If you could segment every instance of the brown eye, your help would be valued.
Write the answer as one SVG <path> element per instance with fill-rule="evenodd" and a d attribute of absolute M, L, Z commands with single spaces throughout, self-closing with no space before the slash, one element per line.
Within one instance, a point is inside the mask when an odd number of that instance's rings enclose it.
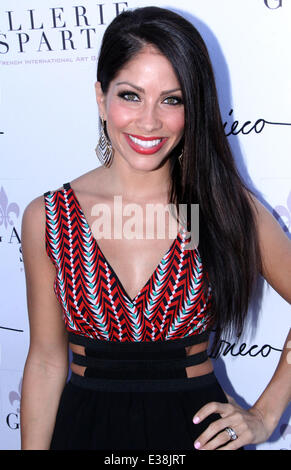
<path fill-rule="evenodd" d="M 119 97 L 127 101 L 138 101 L 139 99 L 138 95 L 132 92 L 122 92 L 118 94 Z"/>
<path fill-rule="evenodd" d="M 171 105 L 175 105 L 182 104 L 182 99 L 180 97 L 170 96 L 172 97 L 168 97 L 163 101 L 167 104 Z"/>

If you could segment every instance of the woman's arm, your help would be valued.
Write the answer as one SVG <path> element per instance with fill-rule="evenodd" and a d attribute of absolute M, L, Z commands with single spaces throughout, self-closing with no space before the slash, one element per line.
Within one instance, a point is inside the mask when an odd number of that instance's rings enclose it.
<path fill-rule="evenodd" d="M 200 422 L 212 413 L 219 413 L 221 418 L 210 425 L 199 437 L 195 442 L 195 447 L 200 449 L 213 450 L 221 446 L 221 450 L 233 450 L 251 443 L 255 444 L 265 442 L 275 429 L 281 416 L 291 399 L 291 331 L 289 331 L 278 365 L 272 378 L 265 390 L 255 403 L 249 410 L 245 410 L 238 406 L 233 399 L 229 397 L 229 404 L 211 402 L 200 409 L 193 418 Z M 291 242 L 276 220 L 262 204 L 255 197 L 249 196 L 255 207 L 255 214 L 259 239 L 259 243 L 262 259 L 262 274 L 267 281 L 287 302 L 291 303 Z M 228 443 L 229 438 L 226 432 L 220 432 L 229 426 L 234 428 L 239 438 Z M 213 437 L 218 433 L 217 437 Z"/>
<path fill-rule="evenodd" d="M 281 416 L 291 400 L 291 328 L 286 339 L 281 355 L 280 360 L 273 376 L 267 387 L 251 409 L 259 411 L 262 417 L 272 432 L 276 428 Z"/>
<path fill-rule="evenodd" d="M 275 219 L 263 205 L 256 199 L 252 197 L 254 203 L 257 210 L 257 224 L 259 237 L 259 241 L 263 265 L 262 270 L 262 274 L 267 281 L 285 300 L 291 304 L 291 242 L 288 238 Z M 291 330 L 290 330 L 285 342 L 278 365 L 272 378 L 267 387 L 255 404 L 253 408 L 260 411 L 272 429 L 276 428 L 281 416 L 291 399 Z"/>
<path fill-rule="evenodd" d="M 279 421 L 281 416 L 291 399 L 291 360 L 290 356 L 291 346 L 291 330 L 285 342 L 284 348 L 279 363 L 273 376 L 267 387 L 253 406 L 248 410 L 241 408 L 231 397 L 227 395 L 229 402 L 228 404 L 213 402 L 207 404 L 198 411 L 193 418 L 194 425 L 202 421 L 208 416 L 213 413 L 219 413 L 221 418 L 210 425 L 196 440 L 194 444 L 197 449 L 201 450 L 234 450 L 250 444 L 256 444 L 265 442 L 271 435 L 275 429 Z M 232 427 L 238 435 L 238 439 L 230 442 L 227 433 L 224 431 L 226 427 Z"/>
<path fill-rule="evenodd" d="M 55 268 L 45 251 L 45 214 L 43 196 L 32 201 L 25 209 L 22 221 L 22 249 L 26 280 L 27 303 L 30 327 L 30 346 L 24 370 L 21 399 L 21 446 L 23 450 L 49 449 L 59 401 L 68 373 L 68 342 L 62 315 L 62 310 L 53 290 L 53 285 L 56 274 Z"/>
<path fill-rule="evenodd" d="M 276 219 L 271 214 L 257 199 L 252 196 L 251 199 L 253 202 L 256 209 L 256 219 L 259 242 L 262 260 L 262 273 L 261 273 L 266 280 L 285 300 L 291 304 L 291 241 L 282 229 Z"/>

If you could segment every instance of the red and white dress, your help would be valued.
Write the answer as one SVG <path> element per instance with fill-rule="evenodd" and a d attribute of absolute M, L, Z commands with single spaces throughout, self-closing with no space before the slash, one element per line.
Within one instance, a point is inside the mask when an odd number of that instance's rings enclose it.
<path fill-rule="evenodd" d="M 47 253 L 56 269 L 56 278 L 52 287 L 62 307 L 63 315 L 70 342 L 85 347 L 85 355 L 73 354 L 73 363 L 86 367 L 84 376 L 72 373 L 61 397 L 50 449 L 144 449 L 193 450 L 194 440 L 218 415 L 213 415 L 199 425 L 194 425 L 192 419 L 196 411 L 208 401 L 228 401 L 213 372 L 195 377 L 187 377 L 186 367 L 202 363 L 208 359 L 206 351 L 191 355 L 186 355 L 186 347 L 207 341 L 213 322 L 211 311 L 211 286 L 200 256 L 198 249 L 188 250 L 184 229 L 180 231 L 146 283 L 134 298 L 130 298 L 112 267 L 103 254 L 86 219 L 75 193 L 68 182 L 62 189 L 45 192 L 46 229 L 45 244 Z"/>

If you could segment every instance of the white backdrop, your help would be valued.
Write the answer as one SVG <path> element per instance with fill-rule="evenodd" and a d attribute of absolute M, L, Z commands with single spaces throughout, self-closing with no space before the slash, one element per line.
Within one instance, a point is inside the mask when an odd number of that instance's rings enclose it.
<path fill-rule="evenodd" d="M 105 0 L 101 2 L 62 0 L 57 2 L 46 0 L 2 0 L 0 7 L 0 69 L 1 73 L 0 114 L 0 277 L 0 449 L 20 449 L 19 406 L 23 370 L 29 343 L 29 330 L 26 301 L 25 281 L 21 251 L 21 221 L 24 209 L 31 200 L 49 190 L 54 189 L 99 165 L 94 150 L 98 137 L 98 113 L 94 92 L 97 55 L 104 30 L 117 13 L 124 9 L 150 5 L 149 1 L 131 0 L 116 2 Z M 291 112 L 290 0 L 179 0 L 179 9 L 175 0 L 155 1 L 155 6 L 169 7 L 182 14 L 198 28 L 208 46 L 216 74 L 222 114 L 239 169 L 243 177 L 256 191 L 259 198 L 280 220 L 283 231 L 291 230 Z M 235 337 L 231 345 L 222 342 L 223 354 L 221 359 L 213 360 L 217 375 L 224 389 L 244 407 L 251 406 L 266 387 L 277 365 L 285 339 L 290 327 L 290 305 L 263 281 L 251 306 L 249 320 L 244 337 L 238 341 Z M 289 406 L 269 441 L 249 449 L 291 449 L 291 406 Z"/>

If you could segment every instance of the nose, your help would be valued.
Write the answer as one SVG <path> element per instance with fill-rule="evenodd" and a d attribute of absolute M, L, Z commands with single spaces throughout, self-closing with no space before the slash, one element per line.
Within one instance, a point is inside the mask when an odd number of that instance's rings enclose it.
<path fill-rule="evenodd" d="M 154 131 L 160 130 L 162 128 L 163 124 L 158 112 L 154 104 L 152 104 L 148 103 L 143 106 L 136 121 L 136 124 L 138 128 L 142 131 L 146 133 L 150 133 Z"/>

